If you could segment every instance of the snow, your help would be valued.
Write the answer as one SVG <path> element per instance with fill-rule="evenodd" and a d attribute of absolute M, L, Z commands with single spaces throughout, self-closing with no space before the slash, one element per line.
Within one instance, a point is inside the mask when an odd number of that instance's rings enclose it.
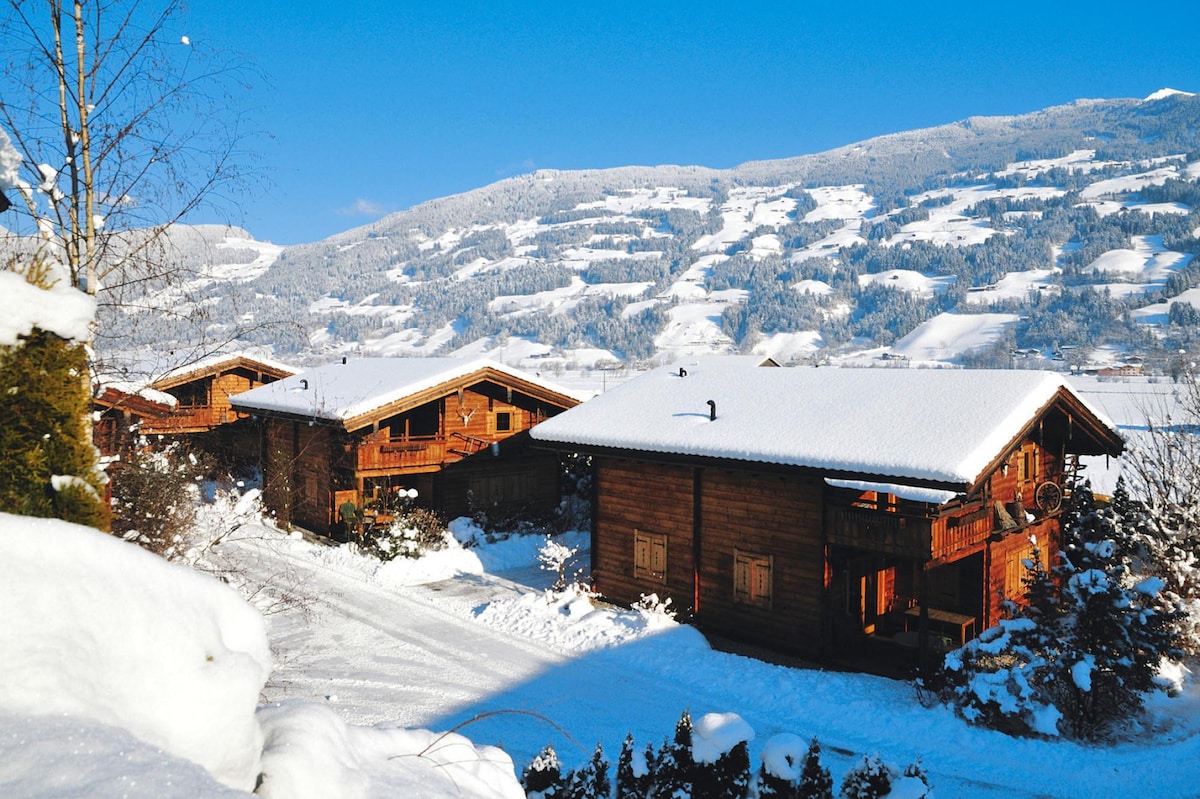
<path fill-rule="evenodd" d="M 1146 101 L 1156 101 L 1167 97 L 1176 95 L 1189 96 L 1194 96 L 1194 94 L 1192 93 L 1165 87 L 1152 93 L 1145 98 Z"/>
<path fill-rule="evenodd" d="M 887 286 L 926 297 L 945 293 L 958 279 L 954 276 L 927 276 L 915 271 L 895 269 L 877 273 L 860 275 L 858 279 L 860 286 L 864 287 L 875 284 Z"/>
<path fill-rule="evenodd" d="M 437 733 L 384 722 L 368 728 L 352 726 L 326 703 L 287 701 L 257 707 L 273 662 L 263 617 L 227 584 L 94 530 L 59 521 L 0 515 L 0 606 L 6 610 L 0 633 L 0 784 L 9 796 L 174 797 L 255 795 L 283 799 L 385 796 L 512 798 L 522 797 L 510 756 L 495 747 L 477 746 L 457 732 Z"/>
<path fill-rule="evenodd" d="M 870 214 L 875 207 L 875 201 L 865 190 L 862 184 L 844 186 L 829 186 L 812 188 L 805 191 L 817 202 L 817 207 L 804 215 L 803 222 L 814 222 L 826 220 L 858 220 Z"/>
<path fill-rule="evenodd" d="M 276 665 L 256 717 L 264 731 L 263 784 L 257 795 L 307 797 L 419 796 L 423 799 L 506 799 L 520 796 L 513 774 L 550 741 L 569 769 L 583 764 L 597 740 L 612 754 L 628 732 L 639 745 L 662 742 L 685 707 L 699 720 L 715 713 L 714 740 L 751 739 L 751 756 L 783 777 L 798 769 L 810 739 L 818 737 L 836 785 L 869 752 L 897 769 L 920 758 L 939 795 L 973 799 L 1027 799 L 1047 795 L 1046 774 L 1054 774 L 1052 795 L 1066 799 L 1142 796 L 1184 797 L 1195 793 L 1194 774 L 1178 765 L 1200 758 L 1200 695 L 1189 675 L 1176 675 L 1179 696 L 1151 695 L 1147 720 L 1124 741 L 1102 747 L 1035 739 L 1017 739 L 962 723 L 949 709 L 923 706 L 910 684 L 867 675 L 781 666 L 711 649 L 698 632 L 653 612 L 612 608 L 576 589 L 558 594 L 544 590 L 551 576 L 535 567 L 540 535 L 488 544 L 482 531 L 459 519 L 452 527 L 496 573 L 470 574 L 424 585 L 387 585 L 368 577 L 378 565 L 359 555 L 261 527 L 231 545 L 227 554 L 246 569 L 297 595 L 301 604 L 267 619 Z M 212 781 L 199 766 L 162 752 L 120 729 L 76 716 L 17 714 L 0 704 L 0 784 L 9 795 L 124 797 L 245 796 Z M 178 583 L 176 601 L 192 604 L 198 598 L 187 579 Z M 73 572 L 99 592 L 104 577 L 77 566 Z M 0 648 L 0 685 L 15 690 L 4 671 L 13 650 Z M 70 551 L 44 545 L 43 559 L 62 564 Z M 168 623 L 146 637 L 188 634 Z M 157 645 L 141 654 L 148 662 L 165 655 Z M 121 575 L 136 593 L 140 571 Z M 131 627 L 151 611 L 134 607 Z M 577 532 L 562 540 L 573 546 L 587 539 Z M 502 747 L 472 745 L 462 735 Z M 424 730 L 454 730 L 444 737 Z"/>
<path fill-rule="evenodd" d="M 1024 271 L 1009 273 L 991 286 L 969 289 L 962 301 L 967 304 L 988 304 L 1006 300 L 1024 300 L 1033 291 L 1058 290 L 1053 281 L 1062 271 L 1058 269 L 1032 269 Z"/>
<path fill-rule="evenodd" d="M 880 483 L 865 481 L 832 479 L 827 477 L 825 481 L 830 487 L 849 489 L 864 492 L 876 492 L 882 494 L 890 494 L 904 499 L 935 504 L 944 504 L 958 496 L 957 492 L 886 483 Z"/>
<path fill-rule="evenodd" d="M 798 767 L 813 735 L 823 744 L 822 763 L 830 768 L 836 783 L 869 752 L 898 769 L 920 757 L 939 795 L 975 799 L 1047 796 L 1046 773 L 1055 774 L 1052 794 L 1063 799 L 1145 796 L 1181 797 L 1194 793 L 1194 776 L 1175 766 L 1200 756 L 1200 719 L 1196 687 L 1189 684 L 1180 697 L 1152 696 L 1147 727 L 1158 731 L 1108 748 L 1010 737 L 964 724 L 945 708 L 923 706 L 910 684 L 866 675 L 779 666 L 711 649 L 695 629 L 670 623 L 639 624 L 636 612 L 593 603 L 591 612 L 566 610 L 582 603 L 579 593 L 547 594 L 548 574 L 537 570 L 531 548 L 525 567 L 397 590 L 361 582 L 358 571 L 312 559 L 325 547 L 286 538 L 263 571 L 297 570 L 299 590 L 314 599 L 305 611 L 272 618 L 272 638 L 281 653 L 281 668 L 267 689 L 270 700 L 312 699 L 361 724 L 385 723 L 445 730 L 473 719 L 460 733 L 501 746 L 521 769 L 550 741 L 568 769 L 584 764 L 595 741 L 614 754 L 627 733 L 635 735 L 637 752 L 669 735 L 683 708 L 694 715 L 737 713 L 764 743 L 750 755 L 778 765 L 783 756 L 775 739 L 782 736 Z M 624 636 L 610 637 L 616 622 L 604 618 L 623 618 Z"/>
<path fill-rule="evenodd" d="M 909 359 L 914 362 L 950 362 L 956 360 L 963 354 L 982 349 L 1003 338 L 1005 329 L 1016 324 L 1020 318 L 1017 314 L 990 313 L 986 314 L 962 314 L 951 312 L 944 312 L 926 321 L 897 341 L 891 348 L 892 353 Z"/>
<path fill-rule="evenodd" d="M 24 159 L 12 144 L 9 135 L 4 129 L 0 128 L 0 190 L 16 188 L 20 180 L 19 175 L 20 167 Z"/>
<path fill-rule="evenodd" d="M 753 728 L 736 713 L 708 713 L 695 720 L 693 727 L 692 742 L 692 752 L 695 762 L 709 764 L 714 763 L 740 743 L 753 741 L 755 736 Z"/>
<path fill-rule="evenodd" d="M 794 333 L 775 333 L 765 337 L 751 349 L 754 354 L 774 359 L 782 365 L 814 355 L 821 350 L 824 345 L 824 341 L 819 331 L 802 331 Z"/>
<path fill-rule="evenodd" d="M 41 289 L 29 283 L 18 273 L 0 270 L 0 346 L 12 346 L 18 343 L 20 337 L 28 336 L 35 327 L 75 341 L 85 341 L 90 337 L 89 329 L 95 313 L 96 306 L 95 299 L 61 282 L 49 289 Z"/>
<path fill-rule="evenodd" d="M 122 728 L 171 754 L 197 762 L 223 784 L 246 790 L 254 786 L 262 737 L 254 712 L 271 663 L 262 617 L 229 587 L 187 568 L 169 564 L 145 550 L 87 528 L 56 521 L 0 514 L 0 595 L 10 611 L 0 629 L 0 711 L 20 715 L 71 715 Z"/>
<path fill-rule="evenodd" d="M 804 760 L 808 749 L 808 743 L 795 734 L 789 733 L 780 733 L 767 740 L 760 754 L 760 758 L 768 773 L 785 780 L 798 781 L 802 773 Z"/>
<path fill-rule="evenodd" d="M 169 370 L 156 379 L 155 383 L 167 383 L 178 384 L 193 375 L 215 372 L 221 369 L 238 365 L 242 360 L 262 365 L 290 375 L 304 371 L 294 366 L 278 361 L 259 350 L 237 350 L 239 351 L 217 353 L 185 363 Z"/>
<path fill-rule="evenodd" d="M 231 398 L 235 407 L 250 411 L 273 411 L 335 421 L 346 421 L 422 391 L 439 386 L 489 368 L 565 396 L 569 394 L 553 384 L 538 377 L 486 359 L 432 358 L 348 358 L 343 362 L 325 365 L 248 391 Z"/>
<path fill-rule="evenodd" d="M 1058 391 L 1069 390 L 1061 376 L 1047 372 L 994 370 L 793 368 L 771 369 L 747 368 L 742 359 L 726 364 L 715 358 L 685 365 L 688 376 L 680 377 L 675 367 L 661 367 L 540 424 L 532 432 L 533 439 L 570 446 L 602 447 L 858 472 L 866 479 L 895 478 L 943 482 L 943 489 L 973 484 L 984 469 Z M 844 411 L 851 397 L 857 405 L 854 415 Z M 710 421 L 709 400 L 716 404 L 716 419 Z"/>
<path fill-rule="evenodd" d="M 1179 169 L 1174 166 L 1162 166 L 1148 171 L 1135 174 L 1102 180 L 1092 183 L 1081 190 L 1080 197 L 1086 200 L 1103 198 L 1112 195 L 1119 195 L 1136 192 L 1150 185 L 1161 185 L 1168 180 L 1179 176 Z"/>

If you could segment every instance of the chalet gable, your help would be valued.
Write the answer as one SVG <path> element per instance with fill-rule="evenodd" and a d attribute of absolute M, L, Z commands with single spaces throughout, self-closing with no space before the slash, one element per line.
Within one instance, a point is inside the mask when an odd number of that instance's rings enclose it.
<path fill-rule="evenodd" d="M 160 391 L 169 392 L 184 385 L 238 371 L 243 372 L 255 383 L 269 382 L 296 374 L 295 368 L 269 360 L 244 354 L 234 354 L 209 358 L 174 369 L 151 383 L 151 387 Z"/>
<path fill-rule="evenodd" d="M 989 370 L 857 369 L 799 367 L 774 369 L 746 368 L 745 364 L 706 359 L 695 364 L 658 368 L 545 423 L 532 431 L 534 439 L 548 446 L 650 459 L 812 472 L 831 479 L 908 485 L 959 493 L 971 492 L 1029 438 L 1066 445 L 1077 454 L 1119 454 L 1122 444 L 1114 425 L 1072 391 L 1058 375 L 1045 372 Z"/>
<path fill-rule="evenodd" d="M 536 376 L 521 372 L 490 361 L 447 358 L 348 358 L 238 395 L 232 399 L 233 406 L 241 412 L 336 424 L 348 432 L 360 430 L 442 399 L 461 395 L 467 390 L 499 397 L 511 403 L 543 404 L 559 410 L 577 405 L 578 399 Z M 448 400 L 450 411 L 454 410 L 453 400 Z"/>

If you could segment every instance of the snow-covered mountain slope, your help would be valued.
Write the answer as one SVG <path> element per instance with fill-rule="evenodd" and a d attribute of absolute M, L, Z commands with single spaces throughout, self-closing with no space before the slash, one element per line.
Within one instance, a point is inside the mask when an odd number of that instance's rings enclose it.
<path fill-rule="evenodd" d="M 265 346 L 294 361 L 318 361 L 346 351 L 394 355 L 473 354 L 552 371 L 607 362 L 665 360 L 711 352 L 752 351 L 784 360 L 898 357 L 943 362 L 1004 363 L 1013 349 L 1111 360 L 1133 351 L 1152 363 L 1177 351 L 1200 270 L 1193 262 L 1200 245 L 1200 97 L 1166 90 L 1143 100 L 1080 101 L 1018 117 L 975 118 L 936 128 L 894 134 L 822 153 L 719 170 L 672 166 L 565 172 L 543 170 L 429 202 L 313 244 L 275 249 L 240 231 L 216 228 L 183 230 L 189 278 L 153 295 L 154 316 L 115 312 L 107 319 L 124 347 L 204 338 Z"/>

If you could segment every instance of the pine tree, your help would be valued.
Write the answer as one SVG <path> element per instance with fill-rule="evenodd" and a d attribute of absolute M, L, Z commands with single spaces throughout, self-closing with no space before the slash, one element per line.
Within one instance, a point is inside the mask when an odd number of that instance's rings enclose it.
<path fill-rule="evenodd" d="M 522 773 L 521 784 L 529 799 L 564 799 L 565 795 L 564 779 L 561 770 L 561 763 L 552 745 L 547 744 Z"/>
<path fill-rule="evenodd" d="M 750 781 L 750 762 L 747 742 L 741 741 L 711 764 L 703 765 L 697 764 L 694 778 L 693 799 L 744 799 L 748 792 Z M 702 781 L 708 781 L 708 787 L 702 789 Z"/>
<path fill-rule="evenodd" d="M 833 782 L 829 769 L 820 763 L 820 757 L 821 750 L 818 740 L 814 737 L 806 753 L 796 793 L 797 799 L 833 799 Z"/>
<path fill-rule="evenodd" d="M 602 745 L 598 743 L 590 760 L 580 768 L 572 772 L 567 782 L 567 787 L 565 795 L 568 799 L 609 799 L 611 792 L 611 785 L 608 774 L 609 764 L 603 753 Z"/>
<path fill-rule="evenodd" d="M 619 754 L 616 772 L 615 799 L 645 799 L 653 776 L 648 764 L 653 761 L 652 749 L 648 749 L 647 753 L 636 752 L 636 744 L 631 733 L 624 740 Z"/>
<path fill-rule="evenodd" d="M 796 784 L 792 781 L 773 773 L 764 761 L 760 766 L 756 776 L 756 790 L 758 799 L 794 799 L 798 796 Z"/>
<path fill-rule="evenodd" d="M 654 778 L 650 794 L 651 799 L 674 799 L 690 796 L 694 776 L 695 766 L 691 750 L 692 742 L 692 722 L 689 711 L 685 710 L 677 723 L 673 739 L 665 741 L 654 766 Z"/>
<path fill-rule="evenodd" d="M 891 791 L 892 773 L 877 755 L 864 756 L 863 759 L 846 774 L 841 787 L 840 798 L 845 799 L 878 799 L 887 795 Z"/>
<path fill-rule="evenodd" d="M 0 394 L 5 400 L 4 414 L 0 417 L 0 451 L 6 454 L 5 468 L 0 471 L 0 511 L 29 516 L 57 518 L 106 530 L 109 522 L 107 505 L 102 498 L 103 486 L 85 420 L 89 419 L 89 399 L 81 389 L 83 375 L 88 374 L 84 346 L 36 329 L 17 346 L 0 348 Z"/>

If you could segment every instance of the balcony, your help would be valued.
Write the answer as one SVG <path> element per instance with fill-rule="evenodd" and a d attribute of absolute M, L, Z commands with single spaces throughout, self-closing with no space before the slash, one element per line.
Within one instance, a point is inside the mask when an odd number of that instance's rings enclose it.
<path fill-rule="evenodd" d="M 413 436 L 361 441 L 357 448 L 357 470 L 362 471 L 374 471 L 395 472 L 413 470 L 426 470 L 461 460 L 487 447 L 489 442 L 477 438 L 455 433 L 449 437 L 439 436 Z"/>
<path fill-rule="evenodd" d="M 827 517 L 826 536 L 829 543 L 875 553 L 928 559 L 931 548 L 931 521 L 927 519 L 852 507 L 832 509 Z"/>
<path fill-rule="evenodd" d="M 827 519 L 826 533 L 829 543 L 874 553 L 915 558 L 922 561 L 939 560 L 982 545 L 995 530 L 992 512 L 981 504 L 977 507 L 964 509 L 956 515 L 934 519 L 853 507 L 832 509 Z"/>

